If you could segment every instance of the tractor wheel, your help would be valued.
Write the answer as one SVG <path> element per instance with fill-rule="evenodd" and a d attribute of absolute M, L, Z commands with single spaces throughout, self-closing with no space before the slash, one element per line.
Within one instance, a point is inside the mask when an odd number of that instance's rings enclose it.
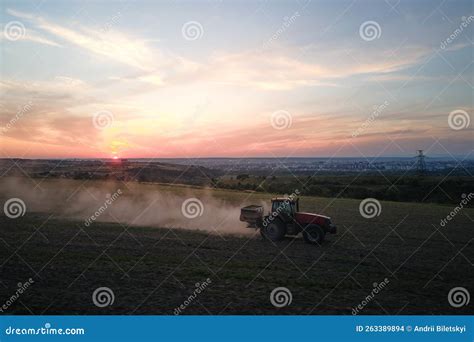
<path fill-rule="evenodd" d="M 325 233 L 321 227 L 317 225 L 307 225 L 303 231 L 303 237 L 305 241 L 306 242 L 310 244 L 320 245 L 324 240 L 325 236 Z"/>
<path fill-rule="evenodd" d="M 278 241 L 283 239 L 286 233 L 286 225 L 282 222 L 279 220 L 274 220 L 273 222 L 269 223 L 266 227 L 262 227 L 260 230 L 261 235 L 266 239 L 273 241 Z"/>

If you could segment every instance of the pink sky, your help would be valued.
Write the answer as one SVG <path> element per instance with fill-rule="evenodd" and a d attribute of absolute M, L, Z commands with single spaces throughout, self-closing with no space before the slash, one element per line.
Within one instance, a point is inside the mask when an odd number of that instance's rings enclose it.
<path fill-rule="evenodd" d="M 145 10 L 124 13 L 96 6 L 87 16 L 79 14 L 70 20 L 72 8 L 65 6 L 37 8 L 25 1 L 22 5 L 10 4 L 2 9 L 6 21 L 19 26 L 21 37 L 17 40 L 5 35 L 1 38 L 2 62 L 0 121 L 1 157 L 47 158 L 168 157 L 264 157 L 413 155 L 420 148 L 429 154 L 466 155 L 472 153 L 473 127 L 467 123 L 462 129 L 452 129 L 450 113 L 459 111 L 461 119 L 469 121 L 472 111 L 472 47 L 463 35 L 442 51 L 438 45 L 454 29 L 445 22 L 421 25 L 421 20 L 380 22 L 380 38 L 367 42 L 359 33 L 367 15 L 354 9 L 338 27 L 332 27 L 331 15 L 337 13 L 338 5 L 316 4 L 303 9 L 285 3 L 268 7 L 266 21 L 258 17 L 249 17 L 248 27 L 231 25 L 247 9 L 234 5 L 223 5 L 211 21 L 202 10 L 186 14 L 179 12 L 160 17 L 161 8 L 151 9 L 161 20 L 150 17 Z M 189 22 L 197 25 L 198 39 L 187 37 L 184 29 Z M 425 12 L 413 7 L 412 17 L 421 19 Z M 313 27 L 314 22 L 325 23 L 326 30 Z M 453 23 L 460 20 L 453 9 Z"/>

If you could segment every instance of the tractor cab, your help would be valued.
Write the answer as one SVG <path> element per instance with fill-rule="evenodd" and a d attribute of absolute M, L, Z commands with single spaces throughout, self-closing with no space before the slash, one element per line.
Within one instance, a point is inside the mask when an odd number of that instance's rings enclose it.
<path fill-rule="evenodd" d="M 271 203 L 272 204 L 271 215 L 278 217 L 287 225 L 294 225 L 296 216 L 299 211 L 299 200 L 297 197 L 293 197 L 280 197 L 272 198 Z M 289 227 L 288 231 L 294 231 L 293 227 Z"/>
<path fill-rule="evenodd" d="M 290 218 L 294 218 L 296 213 L 299 211 L 299 199 L 297 198 L 283 197 L 275 197 L 277 198 L 272 198 L 271 202 L 272 206 L 271 211 L 272 213 L 276 213 L 280 215 L 287 216 Z"/>

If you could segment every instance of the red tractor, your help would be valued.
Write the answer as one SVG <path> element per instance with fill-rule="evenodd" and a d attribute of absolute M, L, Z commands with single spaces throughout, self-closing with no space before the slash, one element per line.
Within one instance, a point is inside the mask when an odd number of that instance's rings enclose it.
<path fill-rule="evenodd" d="M 272 207 L 271 211 L 268 215 L 264 215 L 264 206 L 252 205 L 241 208 L 240 221 L 247 222 L 249 228 L 253 228 L 260 229 L 261 236 L 272 241 L 277 241 L 281 240 L 287 235 L 294 236 L 302 232 L 304 240 L 308 243 L 313 244 L 321 244 L 325 237 L 326 233 L 335 234 L 337 230 L 336 226 L 332 223 L 330 217 L 325 216 L 312 213 L 299 212 L 299 199 L 291 197 L 278 197 L 271 200 Z"/>

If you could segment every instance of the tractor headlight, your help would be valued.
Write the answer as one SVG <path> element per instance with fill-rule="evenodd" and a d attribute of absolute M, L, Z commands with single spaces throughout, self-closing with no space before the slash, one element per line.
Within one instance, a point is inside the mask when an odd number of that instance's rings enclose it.
<path fill-rule="evenodd" d="M 332 222 L 329 218 L 327 219 L 326 220 L 327 231 L 332 234 L 335 234 L 337 232 L 337 228 Z"/>

